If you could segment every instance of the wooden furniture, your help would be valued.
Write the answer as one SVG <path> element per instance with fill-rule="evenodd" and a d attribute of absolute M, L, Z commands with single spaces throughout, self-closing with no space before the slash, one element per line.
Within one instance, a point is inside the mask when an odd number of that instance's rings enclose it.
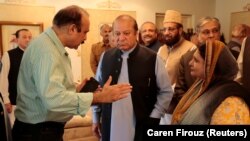
<path fill-rule="evenodd" d="M 90 109 L 89 111 L 85 117 L 78 116 L 78 115 L 73 117 L 71 120 L 66 123 L 64 132 L 63 139 L 65 141 L 98 141 L 98 139 L 97 137 L 93 135 L 92 130 L 92 114 Z"/>

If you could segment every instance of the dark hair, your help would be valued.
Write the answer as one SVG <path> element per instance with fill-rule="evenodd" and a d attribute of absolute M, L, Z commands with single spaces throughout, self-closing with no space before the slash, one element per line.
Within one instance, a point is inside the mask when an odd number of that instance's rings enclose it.
<path fill-rule="evenodd" d="M 220 66 L 221 62 L 219 65 L 218 61 L 219 63 L 221 59 L 220 60 L 220 56 L 218 60 L 216 63 L 216 65 L 214 71 L 214 75 L 218 78 L 223 78 L 221 76 L 223 75 L 222 70 L 222 68 Z M 205 60 L 206 49 L 207 47 L 205 43 L 204 43 L 199 46 L 198 47 L 199 53 L 204 60 Z M 224 59 L 223 62 L 224 64 Z"/>
<path fill-rule="evenodd" d="M 112 31 L 112 27 L 108 24 L 104 24 L 100 26 L 100 33 L 104 27 L 108 27 L 111 28 Z"/>
<path fill-rule="evenodd" d="M 121 15 L 117 17 L 114 21 L 112 25 L 113 29 L 114 27 L 114 23 L 119 20 L 124 19 L 128 19 L 132 21 L 133 21 L 134 24 L 133 27 L 136 33 L 138 30 L 138 25 L 136 21 L 132 16 L 128 15 Z"/>
<path fill-rule="evenodd" d="M 30 31 L 28 29 L 24 28 L 22 29 L 20 29 L 16 31 L 13 35 L 17 36 L 15 37 L 18 38 L 19 38 L 19 33 L 22 31 Z"/>
<path fill-rule="evenodd" d="M 200 54 L 203 59 L 205 60 L 206 48 L 206 44 L 204 43 L 200 45 L 199 44 L 198 49 Z"/>
<path fill-rule="evenodd" d="M 70 24 L 75 24 L 77 28 L 77 31 L 80 32 L 81 32 L 81 24 L 82 24 L 81 22 L 83 14 L 86 14 L 84 15 L 88 16 L 88 13 L 82 8 L 78 6 L 74 5 L 70 6 L 69 6 L 58 11 L 56 15 L 54 16 L 53 20 L 53 24 L 57 26 L 58 27 L 64 26 Z"/>
<path fill-rule="evenodd" d="M 199 46 L 198 47 L 199 53 L 203 59 L 204 60 L 205 60 L 206 48 L 206 44 L 204 43 Z M 217 62 L 214 70 L 214 75 L 218 77 L 220 76 L 217 74 L 220 74 L 220 69 L 219 69 L 217 64 L 218 64 Z"/>
<path fill-rule="evenodd" d="M 223 32 L 220 37 L 220 41 L 224 43 L 225 45 L 226 43 L 225 38 Z"/>
<path fill-rule="evenodd" d="M 183 25 L 179 23 L 176 23 L 176 26 L 179 30 L 179 28 L 183 28 Z"/>
<path fill-rule="evenodd" d="M 156 33 L 160 32 L 159 31 L 155 24 L 156 23 L 154 23 L 150 21 L 148 21 L 144 22 L 141 26 L 140 29 L 141 30 L 141 27 L 142 29 L 143 25 L 148 24 L 150 24 L 154 26 L 155 30 Z M 140 32 L 141 32 L 141 31 L 140 31 Z"/>

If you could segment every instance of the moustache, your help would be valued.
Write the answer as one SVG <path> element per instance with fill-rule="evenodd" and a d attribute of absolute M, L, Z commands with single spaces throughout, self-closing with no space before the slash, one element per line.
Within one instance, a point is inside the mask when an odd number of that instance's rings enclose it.
<path fill-rule="evenodd" d="M 169 35 L 165 35 L 165 38 L 173 38 L 173 37 Z"/>
<path fill-rule="evenodd" d="M 152 36 L 150 35 L 146 35 L 142 37 L 144 37 L 144 38 L 148 37 L 152 38 Z"/>

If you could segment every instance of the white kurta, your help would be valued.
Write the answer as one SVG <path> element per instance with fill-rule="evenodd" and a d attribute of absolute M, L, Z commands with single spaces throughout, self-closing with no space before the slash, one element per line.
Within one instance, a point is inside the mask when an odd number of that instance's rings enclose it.
<path fill-rule="evenodd" d="M 134 140 L 135 130 L 135 117 L 131 96 L 130 94 L 129 96 L 125 98 L 118 101 L 112 103 L 111 128 L 110 137 L 110 141 L 132 141 Z M 118 79 L 118 83 L 129 82 L 128 72 L 127 61 L 128 56 L 130 52 L 124 52 L 122 55 L 123 60 L 122 63 L 121 71 L 120 75 Z"/>

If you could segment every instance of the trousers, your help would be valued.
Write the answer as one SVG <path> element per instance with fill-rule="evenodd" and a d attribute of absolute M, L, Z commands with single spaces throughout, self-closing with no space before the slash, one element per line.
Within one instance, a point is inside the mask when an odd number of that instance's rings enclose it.
<path fill-rule="evenodd" d="M 50 122 L 43 122 L 35 124 L 26 123 L 22 122 L 17 119 L 16 119 L 14 123 L 13 129 L 12 132 L 13 137 L 13 141 L 63 141 L 63 139 L 64 127 L 65 123 L 57 122 L 48 121 Z"/>

